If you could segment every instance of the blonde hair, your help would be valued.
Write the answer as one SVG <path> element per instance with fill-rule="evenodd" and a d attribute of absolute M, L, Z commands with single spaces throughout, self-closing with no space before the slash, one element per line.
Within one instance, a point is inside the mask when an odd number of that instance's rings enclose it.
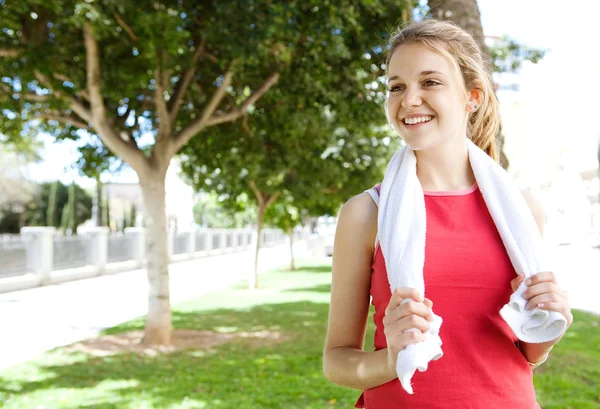
<path fill-rule="evenodd" d="M 499 128 L 498 105 L 490 72 L 491 72 L 489 58 L 485 57 L 470 33 L 451 22 L 429 19 L 420 22 L 412 23 L 392 33 L 388 42 L 389 48 L 385 67 L 389 67 L 390 60 L 395 50 L 402 45 L 417 42 L 446 57 L 454 63 L 455 67 L 462 76 L 466 90 L 478 89 L 482 96 L 478 110 L 470 114 L 467 129 L 467 136 L 479 147 L 498 163 L 499 154 L 496 144 L 496 136 Z"/>

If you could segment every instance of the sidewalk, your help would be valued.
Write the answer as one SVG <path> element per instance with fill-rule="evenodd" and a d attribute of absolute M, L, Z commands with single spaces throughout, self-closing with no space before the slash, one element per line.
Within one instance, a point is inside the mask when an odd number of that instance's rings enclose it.
<path fill-rule="evenodd" d="M 147 310 L 147 281 L 145 268 L 132 271 L 25 290 L 0 295 L 0 369 L 30 360 L 50 349 L 94 336 L 102 330 L 146 314 Z M 227 287 L 247 278 L 253 270 L 253 250 L 214 256 L 170 264 L 171 305 Z M 288 265 L 290 261 L 289 245 L 280 245 L 272 248 L 261 248 L 259 258 L 259 272 Z M 295 246 L 295 257 L 303 256 L 306 246 L 305 242 L 297 242 Z"/>

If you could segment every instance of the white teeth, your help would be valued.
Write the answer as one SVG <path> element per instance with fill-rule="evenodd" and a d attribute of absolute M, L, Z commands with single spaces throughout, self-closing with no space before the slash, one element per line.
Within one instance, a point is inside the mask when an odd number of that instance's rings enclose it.
<path fill-rule="evenodd" d="M 403 119 L 406 124 L 416 124 L 422 122 L 427 122 L 433 119 L 433 117 L 431 116 L 424 116 L 426 117 L 407 118 Z"/>

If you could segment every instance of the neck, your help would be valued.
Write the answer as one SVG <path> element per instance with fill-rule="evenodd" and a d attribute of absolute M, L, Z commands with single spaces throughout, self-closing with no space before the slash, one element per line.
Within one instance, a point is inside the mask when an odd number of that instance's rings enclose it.
<path fill-rule="evenodd" d="M 466 137 L 460 139 L 460 142 L 453 141 L 423 150 L 419 150 L 414 152 L 417 159 L 417 176 L 424 190 L 431 191 L 445 191 L 462 190 L 470 188 L 475 182 L 475 178 L 469 161 L 467 140 Z"/>

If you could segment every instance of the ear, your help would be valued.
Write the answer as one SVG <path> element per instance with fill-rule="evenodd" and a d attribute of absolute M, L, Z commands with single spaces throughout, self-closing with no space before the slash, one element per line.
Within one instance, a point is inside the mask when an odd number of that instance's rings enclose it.
<path fill-rule="evenodd" d="M 469 90 L 467 97 L 468 99 L 466 108 L 468 112 L 473 113 L 477 111 L 481 105 L 481 102 L 483 98 L 483 92 L 480 90 L 476 88 L 470 91 Z"/>

